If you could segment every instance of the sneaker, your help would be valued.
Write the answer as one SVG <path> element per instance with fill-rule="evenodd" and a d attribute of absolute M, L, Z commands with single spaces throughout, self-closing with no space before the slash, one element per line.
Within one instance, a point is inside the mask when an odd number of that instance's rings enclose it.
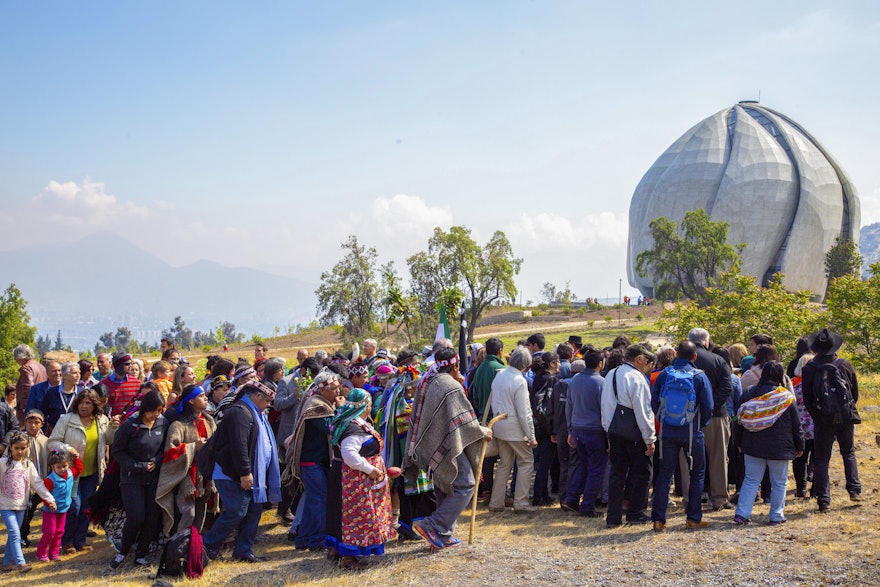
<path fill-rule="evenodd" d="M 514 513 L 519 514 L 531 514 L 535 513 L 539 511 L 539 507 L 531 505 L 527 505 L 520 508 L 514 508 Z"/>
<path fill-rule="evenodd" d="M 49 558 L 47 557 L 36 557 L 36 560 L 40 562 L 49 562 Z"/>
<path fill-rule="evenodd" d="M 215 560 L 219 559 L 220 555 L 220 549 L 215 550 L 205 545 L 203 546 L 203 550 L 210 560 Z"/>
<path fill-rule="evenodd" d="M 806 494 L 806 489 L 797 489 L 795 493 L 795 498 L 798 499 L 806 499 L 807 495 Z"/>
<path fill-rule="evenodd" d="M 628 525 L 643 524 L 652 522 L 651 517 L 644 514 L 634 518 L 627 517 L 626 522 Z"/>
<path fill-rule="evenodd" d="M 849 492 L 849 496 L 851 501 L 858 502 L 862 501 L 862 496 L 857 492 Z"/>
<path fill-rule="evenodd" d="M 93 530 L 88 530 L 86 536 L 90 538 L 92 538 L 97 537 L 97 533 Z"/>
<path fill-rule="evenodd" d="M 82 545 L 74 547 L 77 552 L 88 552 L 94 549 L 93 548 L 92 546 L 87 544 Z"/>
<path fill-rule="evenodd" d="M 134 560 L 135 565 L 142 567 L 146 567 L 150 566 L 150 564 L 146 559 L 142 557 L 139 557 Z"/>
<path fill-rule="evenodd" d="M 733 519 L 734 523 L 738 525 L 747 525 L 751 524 L 751 520 L 747 518 L 743 517 L 739 515 L 735 515 Z"/>
<path fill-rule="evenodd" d="M 119 568 L 119 567 L 123 562 L 126 555 L 118 554 L 109 562 L 109 566 L 111 570 L 115 570 Z"/>
<path fill-rule="evenodd" d="M 439 535 L 434 531 L 423 528 L 420 524 L 416 523 L 413 526 L 413 530 L 423 538 L 434 548 L 439 549 L 443 549 L 443 542 Z"/>
<path fill-rule="evenodd" d="M 779 520 L 770 520 L 769 523 L 770 526 L 776 526 L 784 524 L 787 522 L 787 519 L 783 519 Z"/>
<path fill-rule="evenodd" d="M 702 529 L 706 528 L 710 526 L 710 522 L 705 520 L 695 521 L 697 520 L 686 519 L 686 529 Z"/>
<path fill-rule="evenodd" d="M 653 531 L 656 532 L 661 532 L 665 530 L 667 525 L 663 522 L 659 521 L 654 521 L 652 527 Z"/>
<path fill-rule="evenodd" d="M 75 554 L 77 550 L 72 544 L 63 544 L 61 547 L 61 552 L 65 554 Z"/>
<path fill-rule="evenodd" d="M 454 537 L 450 537 L 447 539 L 443 540 L 443 548 L 451 548 L 455 547 L 460 546 L 461 540 Z"/>
<path fill-rule="evenodd" d="M 493 507 L 489 506 L 489 511 L 494 513 L 498 513 L 506 511 L 506 507 Z"/>
<path fill-rule="evenodd" d="M 727 501 L 722 504 L 718 505 L 713 505 L 712 509 L 714 513 L 720 511 L 724 509 L 733 509 L 733 504 L 729 501 Z"/>
<path fill-rule="evenodd" d="M 16 567 L 17 571 L 21 573 L 26 573 L 32 570 L 32 566 L 27 564 L 21 564 Z"/>

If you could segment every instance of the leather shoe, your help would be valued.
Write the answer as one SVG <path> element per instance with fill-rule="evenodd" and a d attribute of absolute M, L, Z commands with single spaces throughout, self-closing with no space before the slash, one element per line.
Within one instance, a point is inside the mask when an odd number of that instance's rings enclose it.
<path fill-rule="evenodd" d="M 540 510 L 537 506 L 527 505 L 520 508 L 515 508 L 514 511 L 517 514 L 531 514 L 535 513 Z"/>
<path fill-rule="evenodd" d="M 661 532 L 665 530 L 667 525 L 663 522 L 659 521 L 654 521 L 653 524 L 653 531 L 656 532 Z"/>
<path fill-rule="evenodd" d="M 494 513 L 498 513 L 506 511 L 506 508 L 502 507 L 489 507 L 489 511 Z"/>
<path fill-rule="evenodd" d="M 686 519 L 686 529 L 701 529 L 706 528 L 710 526 L 710 522 L 705 520 L 697 521 L 689 519 Z"/>
<path fill-rule="evenodd" d="M 233 557 L 233 560 L 240 562 L 255 563 L 264 562 L 269 559 L 265 557 L 259 557 L 252 553 L 250 553 L 242 557 Z"/>
<path fill-rule="evenodd" d="M 649 516 L 643 514 L 643 515 L 639 516 L 635 518 L 627 518 L 626 523 L 630 525 L 639 524 L 643 524 L 648 523 L 652 521 Z"/>
<path fill-rule="evenodd" d="M 824 513 L 828 511 L 830 508 L 830 504 L 826 502 L 819 502 L 818 505 L 818 510 L 820 513 Z"/>
<path fill-rule="evenodd" d="M 850 492 L 849 495 L 851 501 L 858 502 L 863 500 L 862 496 L 857 492 Z"/>
<path fill-rule="evenodd" d="M 587 511 L 583 512 L 579 512 L 579 516 L 583 517 L 592 518 L 599 518 L 603 517 L 603 514 L 601 514 L 595 511 Z"/>
<path fill-rule="evenodd" d="M 94 549 L 93 548 L 92 546 L 87 544 L 82 544 L 84 545 L 76 546 L 75 549 L 76 551 L 81 552 L 88 552 Z"/>

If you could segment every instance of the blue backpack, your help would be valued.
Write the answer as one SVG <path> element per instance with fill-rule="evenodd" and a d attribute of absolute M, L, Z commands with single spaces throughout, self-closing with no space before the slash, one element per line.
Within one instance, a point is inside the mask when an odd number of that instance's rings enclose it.
<path fill-rule="evenodd" d="M 697 370 L 677 370 L 671 366 L 665 369 L 665 380 L 662 388 L 659 393 L 660 405 L 658 417 L 662 425 L 682 427 L 690 424 L 696 415 L 696 394 L 694 384 L 694 376 Z"/>

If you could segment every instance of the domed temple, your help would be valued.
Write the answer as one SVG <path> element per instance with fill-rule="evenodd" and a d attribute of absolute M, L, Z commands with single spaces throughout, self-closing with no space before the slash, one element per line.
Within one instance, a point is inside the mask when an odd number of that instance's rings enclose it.
<path fill-rule="evenodd" d="M 690 129 L 661 155 L 638 184 L 630 203 L 627 269 L 629 283 L 648 296 L 654 296 L 653 275 L 639 276 L 635 268 L 637 254 L 653 246 L 649 223 L 662 215 L 680 224 L 687 211 L 704 208 L 714 221 L 722 220 L 730 224 L 728 239 L 729 244 L 745 243 L 742 271 L 765 282 L 779 270 L 785 275 L 784 284 L 787 290 L 810 290 L 820 298 L 826 291 L 824 257 L 837 236 L 858 242 L 860 222 L 860 206 L 855 188 L 841 167 L 820 143 L 800 125 L 785 115 L 752 101 L 744 101 L 711 116 Z"/>

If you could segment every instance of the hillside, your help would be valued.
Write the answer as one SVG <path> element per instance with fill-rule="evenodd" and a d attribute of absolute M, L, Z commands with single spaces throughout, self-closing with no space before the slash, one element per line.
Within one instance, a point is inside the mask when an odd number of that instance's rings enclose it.
<path fill-rule="evenodd" d="M 863 259 L 862 268 L 863 275 L 867 274 L 869 266 L 873 263 L 880 261 L 880 222 L 861 227 L 859 248 Z"/>

